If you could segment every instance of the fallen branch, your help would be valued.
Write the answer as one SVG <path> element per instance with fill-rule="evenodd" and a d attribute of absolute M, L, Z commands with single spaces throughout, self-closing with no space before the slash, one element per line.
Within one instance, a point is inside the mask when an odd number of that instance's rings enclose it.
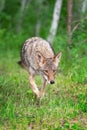
<path fill-rule="evenodd" d="M 75 25 L 71 32 L 71 36 L 75 31 L 78 27 L 79 27 L 80 23 L 79 23 Z"/>
<path fill-rule="evenodd" d="M 77 20 L 73 21 L 72 24 L 79 22 L 81 22 L 83 20 L 87 20 L 87 17 Z"/>
<path fill-rule="evenodd" d="M 77 43 L 78 45 L 79 43 L 79 45 L 83 43 L 87 43 L 87 39 L 84 39 L 84 40 Z"/>

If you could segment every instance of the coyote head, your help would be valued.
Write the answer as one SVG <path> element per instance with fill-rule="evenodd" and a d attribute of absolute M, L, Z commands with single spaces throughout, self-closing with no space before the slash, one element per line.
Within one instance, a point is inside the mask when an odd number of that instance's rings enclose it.
<path fill-rule="evenodd" d="M 53 57 L 51 58 L 45 58 L 41 53 L 37 53 L 37 61 L 39 65 L 40 69 L 39 70 L 44 79 L 47 80 L 48 83 L 53 84 L 55 83 L 54 78 L 55 80 L 55 75 L 57 71 L 58 67 L 61 57 L 62 53 L 61 52 L 59 53 Z"/>

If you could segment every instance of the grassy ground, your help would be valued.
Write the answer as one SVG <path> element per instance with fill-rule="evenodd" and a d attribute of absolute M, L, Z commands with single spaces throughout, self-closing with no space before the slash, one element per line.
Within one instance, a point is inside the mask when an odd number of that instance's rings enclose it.
<path fill-rule="evenodd" d="M 72 80 L 70 76 L 62 72 L 58 73 L 56 77 L 56 81 L 55 85 L 47 85 L 45 98 L 41 100 L 42 101 L 37 100 L 35 96 L 32 92 L 29 86 L 29 83 L 28 76 L 27 72 L 22 69 L 17 65 L 17 61 L 19 60 L 19 52 L 9 50 L 11 51 L 4 51 L 0 52 L 0 130 L 32 130 L 30 129 L 39 130 L 87 130 L 87 85 L 84 81 L 84 83 L 78 83 Z M 39 86 L 40 86 L 41 82 L 40 78 L 36 76 L 36 80 Z"/>

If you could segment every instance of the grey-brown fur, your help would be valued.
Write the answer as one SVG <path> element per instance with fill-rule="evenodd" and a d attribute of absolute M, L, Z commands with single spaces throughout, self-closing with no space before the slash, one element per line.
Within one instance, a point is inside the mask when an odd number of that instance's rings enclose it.
<path fill-rule="evenodd" d="M 55 55 L 53 50 L 50 45 L 47 41 L 41 38 L 37 37 L 32 37 L 34 38 L 31 38 L 25 41 L 25 43 L 23 45 L 21 53 L 21 61 L 19 61 L 19 64 L 25 68 L 29 73 L 30 75 L 30 79 L 29 77 L 31 87 L 33 91 L 38 97 L 42 97 L 44 94 L 44 89 L 46 85 L 46 83 L 47 81 L 52 84 L 54 83 L 54 79 L 55 73 L 57 69 L 61 56 L 61 53 L 60 53 L 57 55 Z M 42 86 L 41 91 L 39 91 L 35 83 L 34 78 L 34 77 L 37 73 L 38 74 L 42 75 L 44 81 Z"/>

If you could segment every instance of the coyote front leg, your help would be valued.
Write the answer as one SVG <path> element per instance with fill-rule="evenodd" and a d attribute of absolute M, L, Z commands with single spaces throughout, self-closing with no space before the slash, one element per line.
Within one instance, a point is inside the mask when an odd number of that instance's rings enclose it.
<path fill-rule="evenodd" d="M 46 81 L 47 80 L 43 79 L 43 84 L 40 92 L 40 96 L 41 98 L 44 97 L 45 89 L 46 85 Z"/>
<path fill-rule="evenodd" d="M 38 98 L 40 95 L 40 93 L 34 80 L 34 75 L 30 75 L 29 80 L 30 78 L 30 86 L 32 90 L 37 96 Z"/>

